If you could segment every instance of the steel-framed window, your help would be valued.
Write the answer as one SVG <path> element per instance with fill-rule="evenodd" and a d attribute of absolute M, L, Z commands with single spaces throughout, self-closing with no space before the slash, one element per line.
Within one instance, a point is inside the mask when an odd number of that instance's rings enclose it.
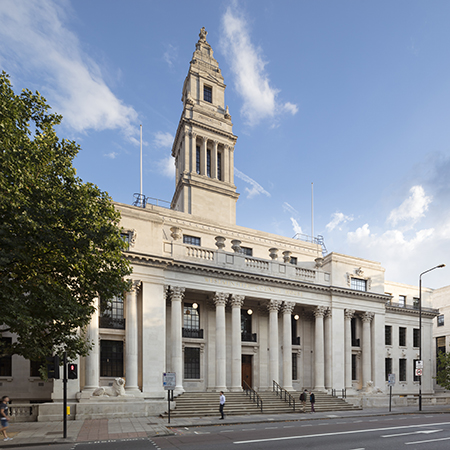
<path fill-rule="evenodd" d="M 352 276 L 351 281 L 351 289 L 362 291 L 366 291 L 367 289 L 367 280 L 362 279 L 358 278 L 353 278 Z"/>
<path fill-rule="evenodd" d="M 204 85 L 204 101 L 206 101 L 210 103 L 212 103 L 212 87 Z"/>
<path fill-rule="evenodd" d="M 105 340 L 100 340 L 100 377 L 124 377 L 123 366 L 123 341 Z"/>
<path fill-rule="evenodd" d="M 192 347 L 185 347 L 184 356 L 184 379 L 200 379 L 200 348 Z"/>

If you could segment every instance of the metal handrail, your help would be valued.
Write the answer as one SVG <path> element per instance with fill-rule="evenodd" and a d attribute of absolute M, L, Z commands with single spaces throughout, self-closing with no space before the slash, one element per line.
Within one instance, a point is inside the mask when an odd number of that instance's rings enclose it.
<path fill-rule="evenodd" d="M 294 412 L 295 410 L 295 400 L 293 396 L 285 389 L 281 387 L 278 383 L 273 380 L 273 392 L 275 392 L 276 396 L 280 396 L 280 398 L 289 403 L 289 406 L 293 408 Z"/>
<path fill-rule="evenodd" d="M 332 389 L 332 396 L 338 398 L 339 398 L 339 390 L 336 389 Z M 341 397 L 342 399 L 346 399 L 346 388 L 343 388 L 341 391 Z"/>
<path fill-rule="evenodd" d="M 262 414 L 263 412 L 263 402 L 261 398 L 255 390 L 251 387 L 244 381 L 243 382 L 243 387 L 245 392 L 247 396 L 249 395 L 251 400 L 257 404 L 257 407 L 259 407 L 261 411 Z"/>

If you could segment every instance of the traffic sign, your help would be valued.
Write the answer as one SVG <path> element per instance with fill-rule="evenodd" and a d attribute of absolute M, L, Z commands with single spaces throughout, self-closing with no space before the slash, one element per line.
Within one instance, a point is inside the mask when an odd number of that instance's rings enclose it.
<path fill-rule="evenodd" d="M 422 369 L 424 368 L 423 361 L 424 360 L 416 360 L 416 364 L 415 368 L 418 369 Z"/>
<path fill-rule="evenodd" d="M 423 369 L 420 368 L 416 368 L 415 373 L 416 376 L 422 376 Z"/>
<path fill-rule="evenodd" d="M 395 384 L 395 374 L 389 374 L 388 377 L 388 386 L 394 386 Z"/>
<path fill-rule="evenodd" d="M 176 386 L 176 373 L 163 373 L 163 386 L 165 390 L 174 390 Z"/>

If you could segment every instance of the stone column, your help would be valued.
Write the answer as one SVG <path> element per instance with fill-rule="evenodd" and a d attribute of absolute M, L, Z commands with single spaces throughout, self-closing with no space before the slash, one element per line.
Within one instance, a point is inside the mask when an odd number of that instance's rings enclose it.
<path fill-rule="evenodd" d="M 325 340 L 324 344 L 325 358 L 325 387 L 328 389 L 332 389 L 332 368 L 333 364 L 332 347 L 332 314 L 331 309 L 327 309 L 325 313 Z"/>
<path fill-rule="evenodd" d="M 172 356 L 172 370 L 176 375 L 176 382 L 175 393 L 178 395 L 184 392 L 183 383 L 184 374 L 183 367 L 182 342 L 182 301 L 184 297 L 185 288 L 179 287 L 171 287 L 170 291 L 171 297 L 171 338 L 172 350 L 171 348 Z"/>
<path fill-rule="evenodd" d="M 200 174 L 206 176 L 207 174 L 206 166 L 206 162 L 207 154 L 206 156 L 207 150 L 207 143 L 208 141 L 206 137 L 203 137 L 203 140 L 200 151 Z"/>
<path fill-rule="evenodd" d="M 223 163 L 222 161 L 223 167 L 223 181 L 229 183 L 230 183 L 230 148 L 228 145 L 224 145 L 223 156 Z"/>
<path fill-rule="evenodd" d="M 314 312 L 315 318 L 315 385 L 315 390 L 324 390 L 324 316 L 326 308 L 322 306 L 318 306 Z"/>
<path fill-rule="evenodd" d="M 196 163 L 196 143 L 197 135 L 195 132 L 191 132 L 190 135 L 191 142 L 190 149 L 190 154 L 186 162 L 186 165 L 190 173 L 195 172 L 196 168 L 195 169 Z"/>
<path fill-rule="evenodd" d="M 99 299 L 97 298 L 93 301 L 95 309 L 91 317 L 91 320 L 87 328 L 87 338 L 93 345 L 92 349 L 89 354 L 85 359 L 85 385 L 83 391 L 88 391 L 88 398 L 92 392 L 99 387 L 100 361 L 99 329 Z"/>
<path fill-rule="evenodd" d="M 213 148 L 211 152 L 211 178 L 216 179 L 217 179 L 217 172 L 218 174 L 217 165 L 218 158 L 217 160 L 218 145 L 218 141 L 214 140 L 213 144 Z"/>
<path fill-rule="evenodd" d="M 213 299 L 216 309 L 216 391 L 227 391 L 226 384 L 226 334 L 225 311 L 225 307 L 228 298 L 228 294 L 216 292 Z"/>
<path fill-rule="evenodd" d="M 363 389 L 367 388 L 367 382 L 371 381 L 371 358 L 372 360 L 371 351 L 371 329 L 370 325 L 374 315 L 375 314 L 371 312 L 367 312 L 361 315 L 362 325 L 362 378 L 363 376 L 362 385 Z"/>
<path fill-rule="evenodd" d="M 141 284 L 141 280 L 132 280 L 131 289 L 126 296 L 126 342 L 125 363 L 126 385 L 126 390 L 140 393 L 138 385 L 138 328 L 137 305 L 137 294 Z M 126 392 L 130 394 L 132 392 Z"/>
<path fill-rule="evenodd" d="M 269 384 L 271 389 L 273 381 L 280 383 L 279 376 L 279 351 L 278 328 L 278 311 L 280 307 L 280 301 L 274 300 L 270 300 L 268 305 L 269 313 L 269 377 L 270 375 Z"/>
<path fill-rule="evenodd" d="M 229 182 L 232 184 L 234 184 L 234 147 L 230 147 L 229 150 L 229 162 L 230 160 L 229 169 Z"/>
<path fill-rule="evenodd" d="M 346 309 L 345 312 L 345 389 L 352 389 L 352 350 L 351 327 L 351 319 L 354 317 L 355 311 L 351 309 Z"/>
<path fill-rule="evenodd" d="M 242 357 L 241 328 L 241 310 L 244 300 L 244 296 L 233 294 L 231 297 L 232 317 L 231 344 L 231 391 L 242 391 Z"/>
<path fill-rule="evenodd" d="M 282 309 L 283 317 L 283 387 L 287 390 L 293 390 L 292 381 L 292 325 L 291 320 L 292 314 L 295 304 L 292 302 L 284 302 Z"/>

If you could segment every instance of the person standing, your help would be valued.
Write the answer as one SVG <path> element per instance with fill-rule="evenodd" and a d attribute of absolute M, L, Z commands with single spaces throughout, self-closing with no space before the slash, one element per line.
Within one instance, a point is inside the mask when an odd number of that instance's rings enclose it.
<path fill-rule="evenodd" d="M 224 418 L 224 408 L 226 399 L 224 395 L 223 391 L 220 391 L 220 401 L 219 410 L 221 414 L 221 416 L 220 420 L 223 420 Z"/>
<path fill-rule="evenodd" d="M 2 401 L 0 404 L 0 413 L 1 431 L 4 437 L 4 441 L 8 441 L 14 439 L 7 436 L 6 429 L 8 427 L 9 417 L 9 411 L 8 406 L 9 398 L 8 396 L 4 396 L 2 397 Z"/>
<path fill-rule="evenodd" d="M 315 411 L 314 405 L 315 403 L 315 395 L 311 390 L 310 392 L 310 397 L 311 409 L 311 413 L 314 413 Z"/>
<path fill-rule="evenodd" d="M 307 391 L 308 390 L 304 389 L 300 396 L 300 400 L 302 405 L 303 412 L 305 412 L 307 396 Z"/>

